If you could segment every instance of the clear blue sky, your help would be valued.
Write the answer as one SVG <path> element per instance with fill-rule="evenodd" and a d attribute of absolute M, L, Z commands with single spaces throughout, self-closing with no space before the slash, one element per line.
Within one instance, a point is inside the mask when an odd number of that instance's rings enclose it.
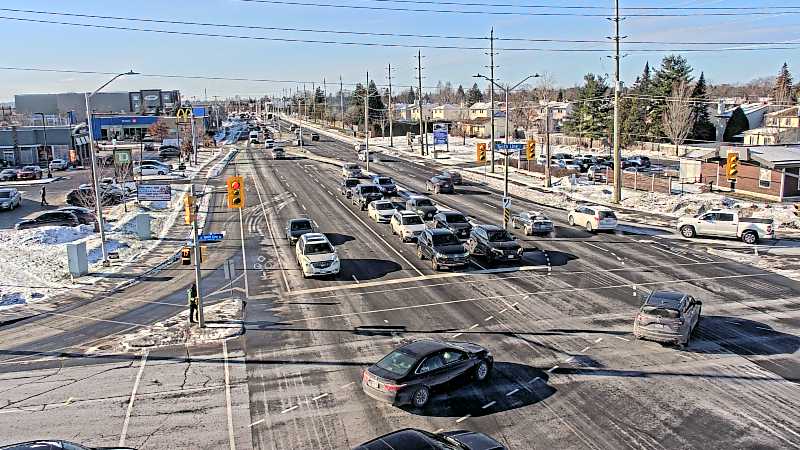
<path fill-rule="evenodd" d="M 180 36 L 0 20 L 0 42 L 4 42 L 4 66 L 36 67 L 98 71 L 124 71 L 130 69 L 149 74 L 178 74 L 294 80 L 338 80 L 340 74 L 346 82 L 364 80 L 365 72 L 385 83 L 387 63 L 391 63 L 397 85 L 415 83 L 415 48 L 383 48 Z M 601 17 L 555 17 L 449 14 L 422 12 L 370 11 L 218 0 L 62 1 L 4 0 L 0 7 L 129 17 L 249 25 L 420 34 L 487 35 L 493 25 L 498 37 L 584 39 L 602 39 L 612 34 L 612 23 Z M 800 40 L 800 15 L 736 16 L 732 17 L 629 18 L 622 23 L 622 34 L 633 40 L 712 41 L 777 41 Z M 558 86 L 573 86 L 587 73 L 613 74 L 613 62 L 604 53 L 501 52 L 496 59 L 498 79 L 513 81 L 534 72 L 550 72 Z M 711 82 L 738 82 L 776 74 L 780 64 L 787 60 L 793 70 L 800 45 L 796 50 L 763 50 L 747 52 L 719 52 L 686 54 L 697 75 L 702 69 Z M 486 45 L 481 41 L 461 41 L 399 37 L 375 37 L 169 25 L 41 15 L 0 11 L 0 16 L 185 31 L 290 38 L 417 44 L 476 46 Z M 216 96 L 273 94 L 296 84 L 192 80 L 136 77 L 116 82 L 112 90 L 179 89 L 187 96 Z M 488 57 L 480 50 L 423 49 L 424 85 L 435 85 L 438 80 L 449 80 L 454 84 L 472 85 L 474 73 L 487 71 Z M 0 71 L 0 101 L 13 99 L 13 94 L 92 90 L 108 76 Z M 641 1 L 622 1 L 620 6 L 760 6 L 768 2 L 722 0 Z M 665 52 L 631 53 L 622 61 L 622 79 L 629 84 L 641 70 L 646 59 L 656 66 Z M 559 5 L 612 6 L 613 1 L 561 0 L 463 0 L 474 3 L 511 3 L 531 5 Z M 611 48 L 608 44 L 497 42 L 497 47 Z M 414 5 L 357 0 L 304 0 L 325 3 L 414 8 Z M 416 5 L 421 9 L 458 9 L 458 6 Z M 460 7 L 473 10 L 534 11 L 521 9 Z M 584 9 L 575 12 L 604 12 Z M 682 44 L 667 48 L 686 48 Z"/>

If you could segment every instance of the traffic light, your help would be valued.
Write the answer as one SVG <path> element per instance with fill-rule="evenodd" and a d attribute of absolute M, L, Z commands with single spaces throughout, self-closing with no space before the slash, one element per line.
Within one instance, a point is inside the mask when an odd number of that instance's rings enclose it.
<path fill-rule="evenodd" d="M 486 143 L 477 143 L 477 161 L 480 162 L 485 162 L 486 160 Z"/>
<path fill-rule="evenodd" d="M 727 153 L 727 160 L 725 169 L 726 175 L 729 180 L 736 180 L 738 174 L 738 170 L 739 156 L 737 153 Z"/>
<path fill-rule="evenodd" d="M 238 208 L 240 209 L 244 207 L 245 197 L 243 181 L 243 177 L 239 176 L 232 176 L 227 178 L 226 184 L 227 186 L 227 200 L 228 208 Z"/>
<path fill-rule="evenodd" d="M 194 222 L 195 217 L 194 210 L 194 197 L 188 194 L 187 193 L 184 197 L 185 224 L 190 225 Z"/>
<path fill-rule="evenodd" d="M 182 265 L 191 265 L 191 248 L 189 247 L 183 247 L 181 250 L 181 261 Z"/>
<path fill-rule="evenodd" d="M 534 160 L 535 158 L 535 140 L 531 139 L 529 139 L 526 144 L 526 156 L 527 160 Z"/>

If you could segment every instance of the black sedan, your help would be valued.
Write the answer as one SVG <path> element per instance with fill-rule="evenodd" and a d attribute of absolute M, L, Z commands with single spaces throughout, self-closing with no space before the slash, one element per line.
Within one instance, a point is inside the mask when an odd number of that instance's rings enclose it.
<path fill-rule="evenodd" d="M 96 217 L 93 211 L 87 208 L 75 206 L 60 207 L 56 211 L 73 213 L 78 219 L 81 224 L 87 225 L 92 224 L 96 224 Z"/>
<path fill-rule="evenodd" d="M 314 222 L 312 220 L 305 218 L 299 218 L 295 219 L 290 219 L 287 223 L 285 231 L 287 238 L 291 244 L 295 244 L 302 235 L 315 232 Z"/>
<path fill-rule="evenodd" d="M 362 378 L 362 388 L 366 394 L 375 399 L 396 405 L 409 404 L 417 408 L 422 408 L 427 404 L 433 392 L 441 390 L 447 386 L 466 383 L 472 380 L 483 381 L 490 375 L 494 358 L 488 350 L 476 344 L 461 342 L 449 342 L 425 339 L 412 342 L 395 350 L 364 371 Z"/>
<path fill-rule="evenodd" d="M 93 189 L 90 187 L 80 187 L 69 192 L 64 201 L 69 205 L 83 207 L 95 207 L 95 198 Z M 102 206 L 110 206 L 119 204 L 124 201 L 124 195 L 119 191 L 106 188 L 101 188 L 100 191 Z"/>
<path fill-rule="evenodd" d="M 453 184 L 449 178 L 441 175 L 437 175 L 426 181 L 426 190 L 435 193 L 453 193 L 454 189 Z"/>
<path fill-rule="evenodd" d="M 346 198 L 350 198 L 352 195 L 352 188 L 360 184 L 360 180 L 357 178 L 350 177 L 344 179 L 340 184 L 340 193 L 346 197 Z"/>
<path fill-rule="evenodd" d="M 481 433 L 462 430 L 439 433 L 431 433 L 423 430 L 407 428 L 396 431 L 377 438 L 358 446 L 353 450 L 391 450 L 395 449 L 412 450 L 429 450 L 433 449 L 452 450 L 505 450 L 504 446 L 489 436 Z"/>
<path fill-rule="evenodd" d="M 73 227 L 81 225 L 79 220 L 73 213 L 67 212 L 49 211 L 40 214 L 33 218 L 20 221 L 14 226 L 18 230 L 50 226 L 66 226 Z"/>
<path fill-rule="evenodd" d="M 162 146 L 159 150 L 159 157 L 165 158 L 178 157 L 180 154 L 180 148 L 173 146 Z"/>
<path fill-rule="evenodd" d="M 466 246 L 469 251 L 471 256 L 480 256 L 484 257 L 488 264 L 506 261 L 521 261 L 524 249 L 518 244 L 513 236 L 501 227 L 493 225 L 480 225 L 473 228 Z"/>

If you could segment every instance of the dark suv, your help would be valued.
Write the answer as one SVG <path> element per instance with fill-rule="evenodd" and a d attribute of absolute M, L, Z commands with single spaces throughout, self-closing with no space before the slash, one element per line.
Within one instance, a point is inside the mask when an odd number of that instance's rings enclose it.
<path fill-rule="evenodd" d="M 464 215 L 457 211 L 449 211 L 436 214 L 433 218 L 433 228 L 450 230 L 452 232 L 460 239 L 467 239 L 469 236 L 472 229 L 472 226 Z"/>
<path fill-rule="evenodd" d="M 523 254 L 523 249 L 516 241 L 514 237 L 503 228 L 495 225 L 480 225 L 473 228 L 467 242 L 466 247 L 471 256 L 481 256 L 485 258 L 488 264 L 492 264 L 504 261 L 520 261 Z"/>
<path fill-rule="evenodd" d="M 373 184 L 361 184 L 353 188 L 353 193 L 351 199 L 352 205 L 358 205 L 362 211 L 366 209 L 370 202 L 384 198 L 379 188 Z"/>
<path fill-rule="evenodd" d="M 453 232 L 447 229 L 428 229 L 419 235 L 417 241 L 417 256 L 421 259 L 430 259 L 432 268 L 437 271 L 441 267 L 464 267 L 469 263 L 468 258 L 469 254 L 464 246 Z"/>
<path fill-rule="evenodd" d="M 426 181 L 426 190 L 437 194 L 440 193 L 453 193 L 454 189 L 453 184 L 450 178 L 444 176 L 438 175 L 440 176 L 435 176 Z"/>
<path fill-rule="evenodd" d="M 351 197 L 353 192 L 353 188 L 360 184 L 360 180 L 357 178 L 345 178 L 340 184 L 340 193 L 347 198 Z"/>
<path fill-rule="evenodd" d="M 397 194 L 397 187 L 394 181 L 391 177 L 385 176 L 376 176 L 372 178 L 372 183 L 378 186 L 382 193 L 386 196 L 393 196 Z"/>
<path fill-rule="evenodd" d="M 79 220 L 72 212 L 53 211 L 49 211 L 40 214 L 34 218 L 23 220 L 16 224 L 15 228 L 18 230 L 48 226 L 66 226 L 73 227 L 81 225 Z"/>

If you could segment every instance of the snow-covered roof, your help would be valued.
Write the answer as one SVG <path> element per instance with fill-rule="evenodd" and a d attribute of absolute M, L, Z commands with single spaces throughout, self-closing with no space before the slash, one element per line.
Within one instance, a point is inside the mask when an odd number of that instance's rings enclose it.
<path fill-rule="evenodd" d="M 796 146 L 765 146 L 749 147 L 750 158 L 758 162 L 767 167 L 773 168 L 780 167 L 800 167 L 800 145 Z"/>
<path fill-rule="evenodd" d="M 470 109 L 490 109 L 491 107 L 491 103 L 487 102 L 477 102 L 470 106 Z"/>
<path fill-rule="evenodd" d="M 460 110 L 461 108 L 460 106 L 451 104 L 443 104 L 435 107 L 432 109 L 437 109 L 446 110 L 444 109 L 451 110 Z"/>
<path fill-rule="evenodd" d="M 760 111 L 769 107 L 767 105 L 760 103 L 749 103 L 745 104 L 742 104 L 728 109 L 722 113 L 721 117 L 730 117 L 735 109 L 741 108 L 745 115 L 749 115 Z"/>

